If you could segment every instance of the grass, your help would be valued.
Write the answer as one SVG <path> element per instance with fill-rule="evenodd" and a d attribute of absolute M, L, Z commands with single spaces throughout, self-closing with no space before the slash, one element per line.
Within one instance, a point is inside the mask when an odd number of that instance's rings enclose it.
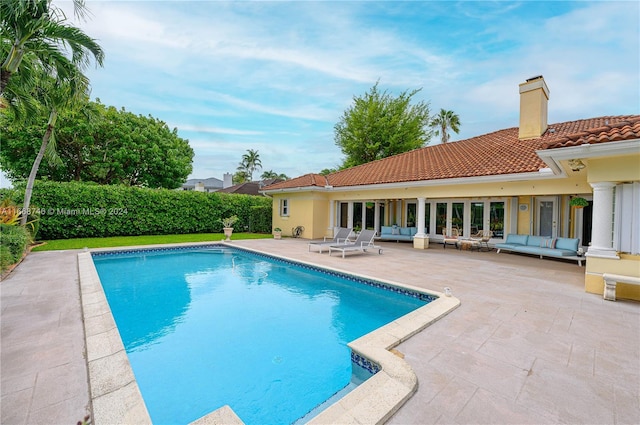
<path fill-rule="evenodd" d="M 64 250 L 90 248 L 99 248 L 143 245 L 181 243 L 188 242 L 216 242 L 226 239 L 222 233 L 206 233 L 202 234 L 159 235 L 130 236 L 95 238 L 83 238 L 59 240 L 44 241 L 45 243 L 32 249 L 33 252 L 41 251 Z M 272 234 L 244 233 L 233 233 L 231 240 L 272 238 Z"/>

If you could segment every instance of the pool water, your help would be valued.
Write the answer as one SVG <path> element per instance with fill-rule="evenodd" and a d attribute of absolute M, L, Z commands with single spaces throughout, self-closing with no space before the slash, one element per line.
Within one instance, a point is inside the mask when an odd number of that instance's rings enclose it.
<path fill-rule="evenodd" d="M 285 424 L 294 422 L 344 388 L 353 387 L 366 378 L 352 360 L 347 343 L 427 303 L 429 296 L 411 296 L 364 284 L 359 280 L 232 248 L 201 248 L 94 254 L 93 259 L 149 413 L 154 424 L 187 424 L 227 404 L 247 424 Z"/>

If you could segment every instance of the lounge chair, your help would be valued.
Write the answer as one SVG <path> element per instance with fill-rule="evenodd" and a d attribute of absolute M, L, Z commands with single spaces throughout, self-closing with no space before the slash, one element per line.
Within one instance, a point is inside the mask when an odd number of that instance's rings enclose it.
<path fill-rule="evenodd" d="M 443 228 L 443 248 L 446 249 L 447 244 L 452 245 L 454 245 L 457 249 L 458 247 L 458 243 L 460 239 L 459 230 L 455 227 L 451 229 L 451 234 L 449 235 L 446 234 L 446 230 L 447 229 Z"/>
<path fill-rule="evenodd" d="M 329 255 L 331 255 L 332 251 L 341 251 L 343 259 L 345 257 L 345 253 L 349 251 L 358 251 L 365 252 L 369 249 L 377 249 L 379 254 L 383 253 L 382 252 L 382 247 L 374 245 L 374 239 L 376 232 L 372 230 L 365 230 L 367 229 L 361 231 L 357 238 L 353 243 L 347 244 L 337 245 L 333 245 L 329 246 Z"/>
<path fill-rule="evenodd" d="M 348 242 L 348 238 L 352 231 L 352 228 L 337 227 L 334 231 L 334 238 L 327 240 L 326 236 L 323 241 L 313 241 L 308 243 L 308 249 L 310 253 L 311 247 L 314 246 L 319 248 L 319 251 L 321 254 L 324 246 L 328 247 L 332 245 L 344 244 Z"/>
<path fill-rule="evenodd" d="M 487 248 L 487 251 L 490 251 L 491 249 L 488 244 L 488 243 L 493 236 L 493 231 L 489 230 L 483 230 L 485 231 L 480 231 L 476 234 L 470 237 L 471 240 L 476 241 L 479 243 L 481 249 L 483 245 Z"/>

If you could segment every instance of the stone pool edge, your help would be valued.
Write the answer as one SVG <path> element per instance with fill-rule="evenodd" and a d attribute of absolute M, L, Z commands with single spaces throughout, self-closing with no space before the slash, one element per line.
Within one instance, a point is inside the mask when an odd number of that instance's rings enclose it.
<path fill-rule="evenodd" d="M 381 366 L 381 370 L 358 387 L 310 420 L 308 424 L 343 423 L 384 423 L 416 392 L 418 384 L 417 377 L 408 363 L 390 350 L 451 312 L 461 304 L 456 297 L 446 296 L 442 293 L 327 267 L 281 256 L 276 256 L 286 260 L 380 282 L 388 285 L 437 296 L 436 300 L 385 325 L 349 343 L 349 348 Z M 89 382 L 94 423 L 98 425 L 116 423 L 139 424 L 152 424 L 151 419 L 139 389 L 91 256 L 91 252 L 99 252 L 208 245 L 213 242 L 135 246 L 87 250 L 78 254 L 78 263 L 89 375 Z M 224 424 L 244 424 L 229 406 L 224 406 L 193 422 L 192 425 Z M 227 246 L 266 255 L 273 255 L 262 251 L 228 244 Z"/>

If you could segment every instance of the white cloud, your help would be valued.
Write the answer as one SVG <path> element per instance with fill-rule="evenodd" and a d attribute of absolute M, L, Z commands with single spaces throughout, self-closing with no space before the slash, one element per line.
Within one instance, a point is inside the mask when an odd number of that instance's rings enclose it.
<path fill-rule="evenodd" d="M 518 125 L 518 84 L 534 75 L 543 74 L 551 91 L 549 115 L 552 122 L 604 115 L 638 112 L 640 38 L 637 2 L 559 2 L 542 5 L 535 2 L 232 2 L 203 1 L 186 4 L 172 1 L 88 2 L 94 17 L 81 26 L 106 49 L 105 69 L 90 70 L 94 95 L 106 102 L 144 115 L 150 114 L 175 125 L 196 151 L 193 174 L 202 177 L 234 170 L 246 148 L 259 149 L 265 168 L 294 176 L 335 166 L 342 155 L 333 142 L 333 126 L 356 95 L 362 95 L 379 79 L 381 87 L 396 92 L 423 87 L 416 100 L 429 100 L 433 111 L 446 108 L 460 114 L 463 129 L 456 140 Z"/>

